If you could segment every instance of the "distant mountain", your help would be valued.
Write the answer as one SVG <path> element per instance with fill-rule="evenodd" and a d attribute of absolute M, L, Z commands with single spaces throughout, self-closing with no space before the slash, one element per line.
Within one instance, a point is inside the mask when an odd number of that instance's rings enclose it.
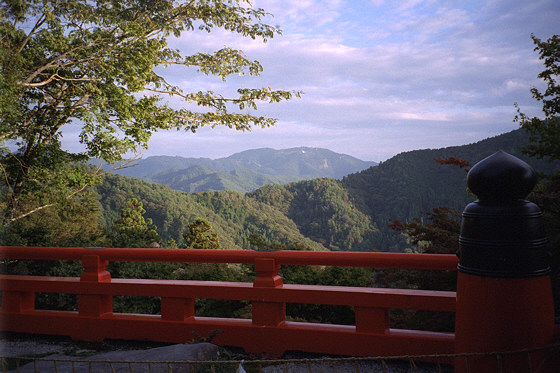
<path fill-rule="evenodd" d="M 122 168 L 113 172 L 115 174 L 137 178 L 145 180 L 151 180 L 151 177 L 162 172 L 173 170 L 187 169 L 196 166 L 203 166 L 209 168 L 213 165 L 214 160 L 207 158 L 187 158 L 176 156 L 151 156 L 146 158 L 142 158 L 134 161 Z M 105 165 L 102 168 L 107 169 L 115 166 Z M 93 160 L 92 163 L 95 163 L 99 161 Z"/>
<path fill-rule="evenodd" d="M 377 164 L 376 162 L 371 162 L 363 161 L 348 155 L 338 153 L 325 149 L 319 148 L 299 147 L 289 149 L 277 150 L 266 148 L 244 151 L 223 159 L 217 160 L 222 162 L 227 169 L 247 168 L 256 172 L 273 175 L 297 176 L 301 178 L 309 179 L 319 177 L 328 177 L 339 179 L 349 174 L 363 170 Z"/>
<path fill-rule="evenodd" d="M 350 156 L 319 148 L 300 147 L 290 149 L 276 150 L 268 148 L 249 150 L 234 154 L 228 157 L 213 160 L 208 158 L 186 158 L 175 156 L 153 156 L 135 161 L 125 168 L 115 171 L 114 173 L 167 185 L 174 189 L 189 192 L 196 192 L 212 190 L 235 190 L 241 192 L 245 192 L 254 190 L 261 186 L 272 183 L 284 183 L 321 177 L 328 177 L 339 179 L 349 174 L 361 171 L 375 165 L 375 162 L 363 161 Z"/>
<path fill-rule="evenodd" d="M 243 193 L 249 192 L 267 184 L 283 184 L 302 179 L 300 177 L 282 176 L 277 176 L 258 173 L 248 169 L 242 168 L 236 169 L 229 171 L 216 171 L 204 166 L 200 165 L 185 169 L 177 170 L 170 170 L 159 173 L 151 177 L 151 181 L 161 184 L 167 185 L 172 189 L 185 192 L 192 193 L 207 191 L 228 190 L 234 190 Z"/>

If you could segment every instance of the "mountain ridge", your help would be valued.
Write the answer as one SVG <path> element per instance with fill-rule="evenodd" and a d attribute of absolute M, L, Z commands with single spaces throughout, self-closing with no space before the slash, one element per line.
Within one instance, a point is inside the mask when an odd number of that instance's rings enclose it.
<path fill-rule="evenodd" d="M 444 159 L 450 157 L 456 157 L 469 161 L 473 165 L 499 150 L 503 150 L 528 163 L 538 172 L 550 174 L 560 163 L 530 157 L 523 153 L 522 149 L 529 144 L 529 135 L 522 129 L 518 129 L 470 144 L 434 149 L 423 149 L 400 153 L 376 166 L 345 177 L 341 182 L 353 197 L 359 209 L 368 215 L 379 228 L 379 232 L 372 245 L 376 247 L 401 249 L 404 243 L 402 235 L 388 228 L 389 218 L 407 221 L 421 216 L 422 212 L 429 211 L 438 206 L 445 206 L 460 210 L 477 198 L 467 192 L 466 171 L 455 167 L 436 163 L 435 158 Z"/>
<path fill-rule="evenodd" d="M 249 192 L 267 184 L 276 183 L 285 183 L 322 177 L 328 177 L 340 179 L 349 174 L 366 169 L 378 163 L 368 161 L 364 161 L 348 155 L 334 152 L 328 149 L 307 147 L 297 147 L 277 150 L 270 148 L 251 149 L 236 153 L 226 157 L 216 159 L 204 158 L 189 158 L 177 156 L 152 156 L 134 161 L 122 169 L 117 169 L 114 173 L 170 186 L 174 189 L 187 192 L 199 192 L 213 190 L 235 190 L 242 193 Z M 198 179 L 191 178 L 194 173 L 198 173 Z"/>

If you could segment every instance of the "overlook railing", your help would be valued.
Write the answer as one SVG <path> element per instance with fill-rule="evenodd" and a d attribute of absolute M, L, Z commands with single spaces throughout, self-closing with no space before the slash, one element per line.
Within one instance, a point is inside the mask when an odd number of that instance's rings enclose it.
<path fill-rule="evenodd" d="M 306 265 L 439 270 L 456 270 L 458 258 L 454 255 L 336 252 L 196 250 L 176 249 L 0 247 L 0 259 L 67 260 L 80 260 L 84 269 L 81 278 L 9 275 L 0 275 L 0 289 L 2 293 L 2 306 L 0 310 L 0 329 L 6 331 L 71 336 L 74 340 L 95 341 L 106 339 L 145 340 L 182 343 L 192 340 L 193 332 L 204 337 L 221 330 L 212 342 L 219 345 L 242 347 L 246 352 L 278 357 L 288 350 L 356 356 L 380 356 L 450 354 L 454 352 L 454 333 L 398 329 L 390 328 L 389 309 L 405 309 L 456 312 L 456 292 L 441 291 L 284 284 L 277 272 L 282 265 Z M 178 262 L 201 263 L 238 263 L 254 265 L 256 276 L 252 283 L 206 281 L 119 279 L 112 278 L 106 267 L 110 261 Z M 355 325 L 340 325 L 286 321 L 286 303 L 341 305 L 353 306 L 355 314 Z M 203 317 L 195 316 L 195 299 L 245 300 L 252 303 L 252 319 Z M 161 297 L 161 313 L 156 315 L 113 313 L 113 297 L 121 295 Z M 35 293 L 66 293 L 78 295 L 78 312 L 35 309 Z"/>

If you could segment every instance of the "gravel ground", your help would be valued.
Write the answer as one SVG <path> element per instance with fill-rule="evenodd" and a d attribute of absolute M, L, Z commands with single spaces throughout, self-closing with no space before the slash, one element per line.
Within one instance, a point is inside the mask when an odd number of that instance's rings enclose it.
<path fill-rule="evenodd" d="M 446 366 L 438 367 L 432 364 L 402 361 L 388 361 L 384 363 L 377 361 L 323 358 L 319 355 L 294 352 L 286 354 L 282 360 L 270 361 L 255 361 L 243 355 L 242 351 L 234 349 L 219 349 L 209 344 L 187 345 L 174 345 L 146 342 L 106 341 L 102 343 L 86 343 L 73 341 L 69 338 L 20 334 L 0 335 L 0 356 L 7 358 L 22 357 L 50 360 L 24 365 L 27 361 L 21 361 L 20 373 L 37 372 L 44 373 L 59 372 L 109 372 L 122 373 L 132 371 L 136 373 L 149 372 L 169 372 L 167 364 L 153 364 L 150 369 L 146 363 L 135 363 L 131 365 L 124 363 L 110 365 L 98 361 L 157 361 L 216 360 L 214 369 L 208 366 L 199 368 L 197 372 L 211 372 L 254 373 L 258 372 L 269 373 L 300 372 L 311 373 L 352 372 L 369 373 L 386 372 L 395 373 L 418 372 L 423 373 L 434 372 L 452 372 L 453 368 Z M 191 372 L 191 365 L 177 364 L 172 367 L 173 373 Z M 54 365 L 52 359 L 70 359 L 77 361 L 73 363 L 61 361 Z M 13 358 L 6 370 L 0 365 L 0 372 L 15 368 Z M 224 360 L 240 360 L 245 359 L 242 364 L 229 362 L 224 366 Z M 77 360 L 88 360 L 83 363 Z"/>
<path fill-rule="evenodd" d="M 46 338 L 34 336 L 10 334 L 8 335 L 2 335 L 0 338 L 0 356 L 6 357 L 30 356 L 34 355 L 38 356 L 58 353 L 62 353 L 71 348 L 71 342 L 56 338 Z"/>
<path fill-rule="evenodd" d="M 126 350 L 145 349 L 164 346 L 169 344 L 146 342 L 106 341 L 102 343 L 95 343 L 77 342 L 67 337 L 36 335 L 15 333 L 0 334 L 0 357 L 34 356 L 37 357 L 53 354 L 64 354 L 70 356 L 85 356 L 103 352 L 118 350 Z"/>

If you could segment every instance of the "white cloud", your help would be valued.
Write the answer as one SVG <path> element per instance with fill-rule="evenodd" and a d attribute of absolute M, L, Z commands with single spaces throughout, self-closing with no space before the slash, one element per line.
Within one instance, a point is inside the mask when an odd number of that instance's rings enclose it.
<path fill-rule="evenodd" d="M 275 22 L 279 22 L 282 27 L 287 27 L 296 29 L 303 28 L 307 29 L 324 26 L 338 19 L 340 15 L 341 8 L 344 6 L 344 2 L 340 0 L 264 0 L 262 1 L 255 1 L 255 6 L 263 8 L 274 15 Z"/>

